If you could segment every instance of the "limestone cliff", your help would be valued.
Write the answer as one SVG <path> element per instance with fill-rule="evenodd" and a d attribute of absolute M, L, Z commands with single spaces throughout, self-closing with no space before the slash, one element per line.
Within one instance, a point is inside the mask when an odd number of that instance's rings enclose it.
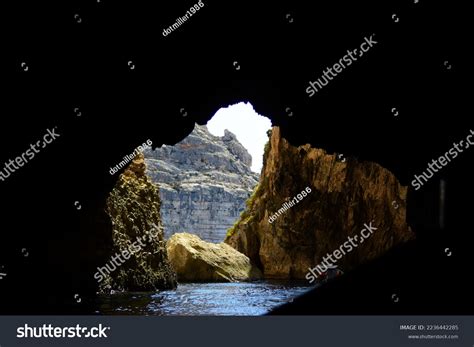
<path fill-rule="evenodd" d="M 161 209 L 166 239 L 178 232 L 187 232 L 198 235 L 202 240 L 218 243 L 224 240 L 227 229 L 234 224 L 245 207 L 245 202 L 258 182 L 258 175 L 250 170 L 252 159 L 248 152 L 237 140 L 234 134 L 226 130 L 224 137 L 212 136 L 205 126 L 196 125 L 194 130 L 185 139 L 173 146 L 165 145 L 154 150 L 148 150 L 144 152 L 147 165 L 147 173 L 160 188 L 160 192 L 162 204 Z"/>
<path fill-rule="evenodd" d="M 406 201 L 407 187 L 401 186 L 393 174 L 376 163 L 370 162 L 359 162 L 355 159 L 337 160 L 337 156 L 328 154 L 322 149 L 311 148 L 310 145 L 295 147 L 282 138 L 278 127 L 273 127 L 264 155 L 264 165 L 258 187 L 247 203 L 248 207 L 237 224 L 230 230 L 225 242 L 246 255 L 261 268 L 266 278 L 304 278 L 307 271 L 320 263 L 325 255 L 337 249 L 346 241 L 348 236 L 358 234 L 366 223 L 372 222 L 378 229 L 369 239 L 339 260 L 337 264 L 345 271 L 382 254 L 396 244 L 415 237 L 406 222 Z M 281 214 L 273 223 L 269 223 L 269 217 L 278 211 L 284 203 L 289 201 L 308 186 L 312 191 L 298 203 Z"/>
<path fill-rule="evenodd" d="M 108 289 L 120 289 L 128 291 L 139 291 L 174 288 L 177 284 L 176 275 L 168 260 L 163 234 L 163 228 L 160 213 L 160 199 L 158 189 L 149 179 L 146 175 L 146 167 L 143 155 L 139 154 L 119 177 L 116 185 L 107 200 L 107 212 L 112 220 L 113 232 L 112 237 L 114 245 L 110 256 L 121 253 L 125 250 L 137 250 L 130 258 L 110 273 L 100 287 L 104 291 Z M 139 239 L 142 243 L 135 243 Z"/>

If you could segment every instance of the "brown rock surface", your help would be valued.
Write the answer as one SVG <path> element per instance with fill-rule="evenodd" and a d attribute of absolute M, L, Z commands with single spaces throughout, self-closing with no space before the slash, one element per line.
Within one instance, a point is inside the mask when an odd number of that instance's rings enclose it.
<path fill-rule="evenodd" d="M 313 268 L 322 261 L 323 256 L 337 249 L 351 236 L 358 234 L 364 228 L 364 224 L 372 221 L 372 225 L 378 228 L 372 236 L 338 261 L 339 267 L 345 271 L 382 254 L 398 243 L 412 239 L 414 235 L 406 222 L 406 201 L 407 187 L 400 185 L 396 177 L 389 171 L 375 162 L 360 162 L 352 158 L 347 158 L 344 162 L 320 149 L 312 148 L 308 145 L 294 147 L 282 138 L 278 127 L 273 127 L 264 155 L 264 164 L 258 187 L 247 203 L 247 207 L 239 221 L 229 232 L 225 242 L 246 255 L 261 268 L 266 278 L 304 278 L 309 267 Z M 300 202 L 281 214 L 273 223 L 269 224 L 268 218 L 279 210 L 284 202 L 292 199 L 308 186 L 312 192 Z"/>

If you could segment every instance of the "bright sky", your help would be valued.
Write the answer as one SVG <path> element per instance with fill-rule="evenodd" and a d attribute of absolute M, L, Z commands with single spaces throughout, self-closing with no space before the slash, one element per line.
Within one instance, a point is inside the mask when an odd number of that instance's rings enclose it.
<path fill-rule="evenodd" d="M 253 107 L 250 103 L 243 103 L 243 102 L 224 108 L 219 109 L 207 124 L 208 129 L 210 133 L 216 136 L 224 136 L 224 128 L 235 134 L 239 142 L 245 147 L 252 157 L 252 171 L 260 173 L 263 163 L 263 159 L 264 147 L 269 138 L 266 133 L 272 126 L 271 121 L 267 118 L 256 113 Z"/>

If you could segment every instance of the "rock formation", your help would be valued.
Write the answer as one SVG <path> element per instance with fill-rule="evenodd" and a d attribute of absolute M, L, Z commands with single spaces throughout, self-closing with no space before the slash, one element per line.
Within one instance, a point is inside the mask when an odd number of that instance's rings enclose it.
<path fill-rule="evenodd" d="M 112 221 L 113 231 L 113 248 L 110 252 L 112 256 L 134 248 L 132 244 L 138 239 L 146 239 L 141 244 L 145 244 L 125 262 L 112 271 L 100 285 L 101 290 L 120 289 L 128 291 L 142 291 L 173 288 L 177 286 L 176 274 L 168 261 L 160 213 L 160 199 L 158 189 L 149 179 L 146 175 L 146 167 L 143 155 L 139 154 L 119 177 L 117 183 L 107 199 L 107 212 Z M 151 232 L 153 233 L 153 237 L 149 237 Z"/>
<path fill-rule="evenodd" d="M 167 242 L 167 246 L 168 256 L 173 267 L 177 273 L 179 281 L 208 282 L 224 282 L 245 281 L 259 279 L 263 276 L 259 269 L 252 265 L 249 258 L 228 245 L 224 243 L 216 244 L 203 241 L 196 235 L 185 233 L 175 233 Z"/>
<path fill-rule="evenodd" d="M 389 171 L 374 162 L 359 162 L 353 158 L 338 160 L 337 155 L 327 154 L 324 150 L 312 148 L 308 145 L 294 147 L 282 138 L 278 127 L 273 127 L 264 155 L 264 165 L 258 187 L 247 203 L 248 207 L 237 224 L 230 230 L 225 242 L 246 255 L 262 270 L 266 278 L 304 278 L 309 269 L 321 263 L 325 255 L 337 249 L 351 236 L 359 233 L 365 224 L 372 221 L 372 225 L 378 228 L 370 238 L 340 259 L 337 263 L 342 270 L 346 271 L 357 265 L 379 256 L 398 243 L 408 240 L 414 236 L 406 221 L 406 200 L 407 188 L 400 185 L 396 177 Z M 279 210 L 285 201 L 289 201 L 308 186 L 312 191 L 300 202 L 284 212 L 272 224 L 268 221 L 270 216 Z"/>
<path fill-rule="evenodd" d="M 245 202 L 258 182 L 258 175 L 250 170 L 251 162 L 251 157 L 247 151 L 237 140 L 234 134 L 226 130 L 224 137 L 212 136 L 205 126 L 196 125 L 194 130 L 185 139 L 173 146 L 164 145 L 159 149 L 144 151 L 147 165 L 147 173 L 160 188 L 162 205 L 161 209 L 166 239 L 176 232 L 188 232 L 199 235 L 201 239 L 212 242 L 223 242 L 227 229 L 233 225 L 245 207 Z"/>

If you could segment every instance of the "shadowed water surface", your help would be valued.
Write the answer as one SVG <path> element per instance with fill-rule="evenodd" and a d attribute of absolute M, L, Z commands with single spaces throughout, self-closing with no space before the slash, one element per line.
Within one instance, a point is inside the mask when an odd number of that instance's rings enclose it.
<path fill-rule="evenodd" d="M 121 293 L 110 295 L 100 295 L 99 300 L 99 314 L 164 315 L 243 315 L 250 316 L 267 314 L 271 309 L 288 302 L 312 288 L 305 282 L 281 282 L 259 281 L 247 283 L 193 283 L 179 284 L 177 289 L 159 292 Z"/>

